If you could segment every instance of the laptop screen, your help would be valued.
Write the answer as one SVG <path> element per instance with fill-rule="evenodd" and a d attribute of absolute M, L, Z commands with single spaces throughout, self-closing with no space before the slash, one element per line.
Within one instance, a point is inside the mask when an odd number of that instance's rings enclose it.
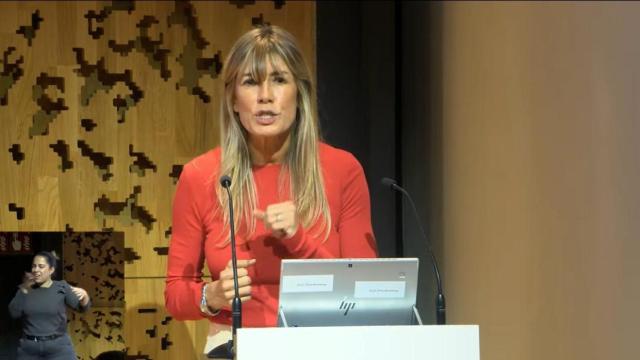
<path fill-rule="evenodd" d="M 361 325 L 409 325 L 416 322 L 414 311 L 418 279 L 418 258 L 377 258 L 375 259 L 295 259 L 282 261 L 281 269 L 278 326 L 338 326 Z"/>

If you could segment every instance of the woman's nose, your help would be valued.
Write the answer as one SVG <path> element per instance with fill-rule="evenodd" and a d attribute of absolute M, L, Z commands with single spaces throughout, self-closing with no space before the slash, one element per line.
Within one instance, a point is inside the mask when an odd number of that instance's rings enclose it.
<path fill-rule="evenodd" d="M 269 103 L 273 102 L 273 94 L 271 86 L 268 81 L 264 81 L 259 85 L 258 96 L 258 102 L 261 103 Z"/>

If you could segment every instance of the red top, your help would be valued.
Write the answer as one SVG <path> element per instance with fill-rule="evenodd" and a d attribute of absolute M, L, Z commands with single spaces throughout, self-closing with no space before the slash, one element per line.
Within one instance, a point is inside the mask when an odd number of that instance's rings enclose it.
<path fill-rule="evenodd" d="M 328 200 L 332 223 L 328 238 L 323 243 L 324 231 L 317 236 L 316 228 L 304 229 L 299 224 L 297 233 L 289 239 L 279 239 L 271 236 L 261 221 L 257 220 L 255 233 L 248 237 L 240 231 L 236 235 L 238 259 L 256 259 L 256 263 L 248 268 L 252 283 L 252 299 L 243 304 L 243 326 L 252 327 L 276 326 L 281 258 L 370 258 L 378 255 L 371 225 L 369 192 L 363 170 L 358 161 L 349 153 L 322 143 L 320 147 L 320 159 L 326 195 Z M 222 216 L 215 211 L 218 205 L 215 187 L 218 183 L 221 149 L 217 148 L 192 160 L 184 166 L 176 190 L 173 207 L 172 239 L 170 243 L 165 298 L 166 307 L 171 315 L 178 320 L 196 320 L 205 317 L 200 311 L 200 304 L 202 285 L 202 269 L 205 259 L 214 281 L 230 260 L 230 245 L 219 245 L 229 237 L 220 235 L 223 228 Z M 281 164 L 271 164 L 252 168 L 257 192 L 257 208 L 263 211 L 270 204 L 291 200 L 289 195 L 278 195 L 278 180 Z M 231 317 L 228 308 L 210 320 L 217 322 L 231 324 Z"/>

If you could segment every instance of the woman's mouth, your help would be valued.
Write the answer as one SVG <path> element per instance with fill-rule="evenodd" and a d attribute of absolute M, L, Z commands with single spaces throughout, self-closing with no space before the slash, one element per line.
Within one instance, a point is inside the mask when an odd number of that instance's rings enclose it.
<path fill-rule="evenodd" d="M 270 111 L 261 111 L 257 113 L 256 112 L 255 117 L 256 121 L 261 125 L 270 125 L 275 122 L 275 121 L 279 115 L 275 113 Z"/>

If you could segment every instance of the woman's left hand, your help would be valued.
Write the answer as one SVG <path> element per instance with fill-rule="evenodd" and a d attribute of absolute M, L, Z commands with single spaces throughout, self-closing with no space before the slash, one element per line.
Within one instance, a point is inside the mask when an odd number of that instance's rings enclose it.
<path fill-rule="evenodd" d="M 254 214 L 258 219 L 262 220 L 266 228 L 272 231 L 274 235 L 281 238 L 284 237 L 292 237 L 296 232 L 298 228 L 296 209 L 295 205 L 292 201 L 290 201 L 279 203 L 269 205 L 264 211 L 255 209 Z"/>
<path fill-rule="evenodd" d="M 73 293 L 77 296 L 79 300 L 81 305 L 84 307 L 88 305 L 89 301 L 89 296 L 86 290 L 82 289 L 82 288 L 70 286 L 72 290 Z"/>

